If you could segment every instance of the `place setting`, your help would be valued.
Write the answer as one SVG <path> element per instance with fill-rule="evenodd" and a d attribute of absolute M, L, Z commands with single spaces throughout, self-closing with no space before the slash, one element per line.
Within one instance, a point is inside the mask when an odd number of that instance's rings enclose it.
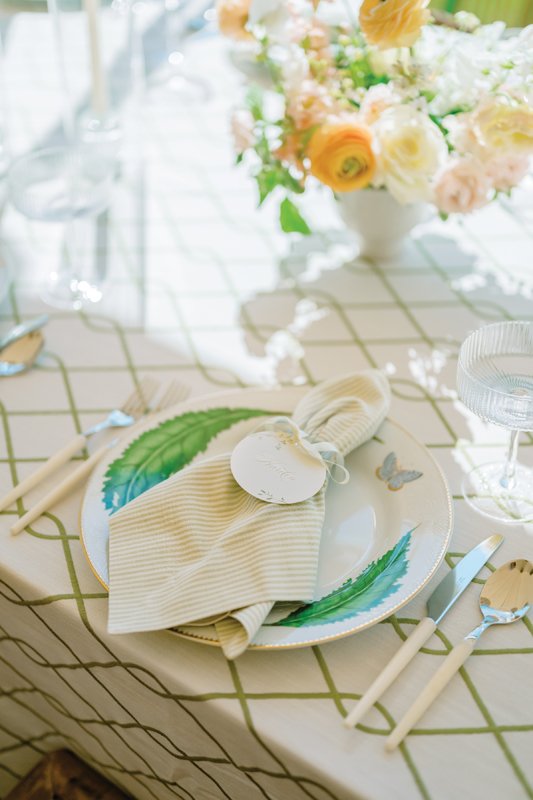
<path fill-rule="evenodd" d="M 519 800 L 533 797 L 531 653 L 533 586 L 533 343 L 530 215 L 532 134 L 533 3 L 521 0 L 513 8 L 437 0 L 184 0 L 179 3 L 17 0 L 6 12 L 0 50 L 0 194 L 5 197 L 0 238 L 0 797 L 18 800 L 337 800 Z"/>
<path fill-rule="evenodd" d="M 2 511 L 64 464 L 91 440 L 111 431 L 120 434 L 98 446 L 67 477 L 10 526 L 11 535 L 19 534 L 86 478 L 80 521 L 82 547 L 95 576 L 109 593 L 108 630 L 111 635 L 164 629 L 194 642 L 219 646 L 230 660 L 248 650 L 279 650 L 315 645 L 359 633 L 398 612 L 432 580 L 447 551 L 453 531 L 453 512 L 446 480 L 434 457 L 412 434 L 389 418 L 390 386 L 383 372 L 369 370 L 328 380 L 314 387 L 215 393 L 187 401 L 187 387 L 175 381 L 162 388 L 156 380 L 144 379 L 119 409 L 74 438 L 0 500 Z M 479 416 L 493 420 L 501 407 L 506 427 L 533 428 L 533 415 L 527 416 L 533 378 L 527 369 L 533 355 L 533 325 L 512 321 L 479 329 L 466 340 L 459 354 L 458 379 L 462 398 Z M 480 601 L 484 622 L 455 648 L 386 743 L 388 750 L 396 746 L 472 651 L 481 632 L 493 624 L 511 623 L 526 615 L 533 596 L 533 564 L 522 558 L 499 567 L 489 580 Z M 505 538 L 495 533 L 474 547 L 444 578 L 428 600 L 428 613 L 343 722 L 352 728 L 407 665 Z M 482 514 L 489 501 L 513 523 L 524 490 L 511 479 L 517 468 L 514 461 L 498 466 L 500 477 L 495 491 L 485 483 Z M 46 324 L 46 316 L 16 328 L 2 340 L 6 349 Z M 528 470 L 519 466 L 521 482 Z"/>

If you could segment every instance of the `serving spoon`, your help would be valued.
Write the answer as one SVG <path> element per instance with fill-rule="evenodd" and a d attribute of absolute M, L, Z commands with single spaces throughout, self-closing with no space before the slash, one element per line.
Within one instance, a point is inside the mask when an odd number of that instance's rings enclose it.
<path fill-rule="evenodd" d="M 517 621 L 526 615 L 533 600 L 533 563 L 525 559 L 520 559 L 506 563 L 496 570 L 485 583 L 480 596 L 480 609 L 483 616 L 482 622 L 466 636 L 460 644 L 456 645 L 446 658 L 444 662 L 387 739 L 385 745 L 386 750 L 391 751 L 399 745 L 407 734 L 423 715 L 473 651 L 481 635 L 492 625 L 507 624 Z"/>

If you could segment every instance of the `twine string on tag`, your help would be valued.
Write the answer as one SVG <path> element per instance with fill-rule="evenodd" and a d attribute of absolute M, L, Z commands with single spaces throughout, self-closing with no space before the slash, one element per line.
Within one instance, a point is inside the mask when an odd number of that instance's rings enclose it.
<path fill-rule="evenodd" d="M 328 477 L 336 483 L 340 485 L 346 484 L 349 480 L 349 472 L 344 465 L 344 458 L 334 443 L 326 441 L 313 442 L 309 439 L 309 435 L 292 420 L 284 416 L 278 416 L 266 422 L 262 423 L 257 427 L 256 431 L 268 430 L 276 433 L 282 441 L 302 448 L 308 455 L 324 464 Z"/>

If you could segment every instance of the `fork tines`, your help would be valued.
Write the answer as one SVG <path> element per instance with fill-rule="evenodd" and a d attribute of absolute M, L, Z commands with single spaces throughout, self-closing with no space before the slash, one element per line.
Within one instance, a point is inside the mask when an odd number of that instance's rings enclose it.
<path fill-rule="evenodd" d="M 153 378 L 147 377 L 138 382 L 136 388 L 127 399 L 121 409 L 124 413 L 136 418 L 147 412 L 151 401 L 159 388 L 159 382 Z"/>
<path fill-rule="evenodd" d="M 162 394 L 150 409 L 152 411 L 160 411 L 168 408 L 186 399 L 190 392 L 190 388 L 178 380 L 172 380 Z"/>

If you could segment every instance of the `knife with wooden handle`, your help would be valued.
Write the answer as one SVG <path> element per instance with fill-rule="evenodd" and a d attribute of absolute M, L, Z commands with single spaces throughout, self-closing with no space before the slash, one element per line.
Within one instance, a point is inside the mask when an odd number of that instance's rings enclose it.
<path fill-rule="evenodd" d="M 344 726 L 354 727 L 388 688 L 435 631 L 439 623 L 480 570 L 503 542 L 504 537 L 496 533 L 480 543 L 465 555 L 438 585 L 430 597 L 427 604 L 428 615 L 421 620 L 385 668 L 374 681 L 353 709 L 344 719 Z"/>

